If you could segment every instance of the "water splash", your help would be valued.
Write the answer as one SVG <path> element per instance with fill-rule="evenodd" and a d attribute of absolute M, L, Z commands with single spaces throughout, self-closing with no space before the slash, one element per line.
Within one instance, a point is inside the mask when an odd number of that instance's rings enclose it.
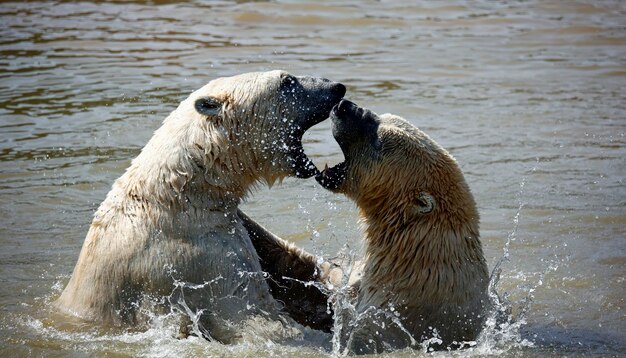
<path fill-rule="evenodd" d="M 534 343 L 521 337 L 521 328 L 527 323 L 526 319 L 533 297 L 534 290 L 542 284 L 542 278 L 534 285 L 527 290 L 528 294 L 519 302 L 520 308 L 517 314 L 513 315 L 512 304 L 509 300 L 506 291 L 502 296 L 498 293 L 496 288 L 500 280 L 504 265 L 510 261 L 510 247 L 512 242 L 516 240 L 520 222 L 520 218 L 525 205 L 523 200 L 526 181 L 525 176 L 519 184 L 520 188 L 517 195 L 518 207 L 513 220 L 513 228 L 507 236 L 502 255 L 493 268 L 488 287 L 488 294 L 492 308 L 488 314 L 484 328 L 477 340 L 476 344 L 470 349 L 477 354 L 502 354 L 514 348 L 533 347 Z"/>
<path fill-rule="evenodd" d="M 542 285 L 545 272 L 541 274 L 538 280 L 527 288 L 527 295 L 516 303 L 519 307 L 516 314 L 511 313 L 513 304 L 509 300 L 506 292 L 502 295 L 497 292 L 497 287 L 504 267 L 510 260 L 510 244 L 516 240 L 525 203 L 523 199 L 526 177 L 520 183 L 520 189 L 518 195 L 518 208 L 513 220 L 513 228 L 507 236 L 502 255 L 495 265 L 492 271 L 488 288 L 488 293 L 492 309 L 488 312 L 484 329 L 476 341 L 458 342 L 458 345 L 464 348 L 457 353 L 464 356 L 503 354 L 513 349 L 533 347 L 534 343 L 521 337 L 521 328 L 527 324 L 526 318 L 531 307 L 535 290 Z M 354 291 L 348 284 L 356 254 L 348 249 L 346 245 L 343 254 L 347 259 L 348 265 L 341 266 L 351 268 L 344 272 L 341 285 L 332 294 L 332 303 L 335 314 L 334 334 L 332 340 L 332 356 L 344 356 L 348 354 L 347 343 L 350 338 L 350 332 L 354 326 L 374 315 L 384 318 L 392 322 L 397 329 L 406 333 L 414 347 L 416 341 L 403 327 L 398 317 L 391 315 L 389 311 L 379 310 L 358 313 L 355 304 Z M 436 331 L 433 331 L 433 336 L 419 342 L 421 353 L 433 353 L 434 347 L 441 343 Z M 383 329 L 387 328 L 380 320 L 376 322 Z M 555 270 L 557 266 L 550 266 L 547 270 Z"/>
<path fill-rule="evenodd" d="M 199 284 L 192 284 L 178 280 L 173 276 L 173 292 L 166 298 L 171 305 L 172 311 L 163 315 L 153 315 L 148 331 L 140 332 L 103 333 L 96 329 L 74 332 L 68 332 L 51 327 L 43 320 L 30 317 L 21 323 L 42 336 L 59 341 L 83 351 L 97 350 L 96 345 L 100 347 L 111 345 L 118 347 L 127 345 L 134 355 L 142 356 L 201 355 L 251 354 L 261 348 L 282 355 L 299 352 L 305 346 L 311 348 L 311 344 L 292 345 L 276 344 L 270 341 L 238 344 L 231 346 L 225 346 L 199 338 L 207 335 L 197 323 L 202 312 L 191 310 L 185 303 L 184 290 L 200 289 L 221 279 L 221 277 Z M 531 307 L 535 292 L 543 283 L 545 274 L 558 268 L 555 264 L 547 268 L 534 283 L 524 288 L 528 295 L 511 304 L 506 293 L 500 295 L 497 290 L 501 274 L 511 258 L 511 245 L 517 238 L 524 208 L 526 204 L 523 199 L 527 179 L 523 179 L 519 185 L 518 204 L 511 231 L 507 236 L 502 256 L 496 263 L 491 273 L 488 291 L 494 307 L 489 313 L 484 330 L 476 341 L 459 343 L 466 349 L 454 352 L 454 355 L 467 356 L 504 354 L 512 350 L 534 347 L 534 343 L 522 338 L 521 328 L 527 324 L 526 319 Z M 330 308 L 335 311 L 334 334 L 328 337 L 331 346 L 327 352 L 318 348 L 312 353 L 319 355 L 344 356 L 348 354 L 346 342 L 349 337 L 349 327 L 367 318 L 364 313 L 357 314 L 354 296 L 354 289 L 348 285 L 359 251 L 345 244 L 338 254 L 331 259 L 347 269 L 342 272 L 341 283 L 332 287 L 318 286 L 331 294 Z M 181 314 L 187 316 L 191 319 L 193 335 L 185 340 L 176 339 L 180 323 L 179 318 Z M 433 336 L 419 343 L 421 347 L 418 352 L 432 354 L 433 347 L 439 343 L 437 335 L 435 331 Z M 398 316 L 390 315 L 390 311 L 367 312 L 367 315 L 377 314 L 391 322 L 396 327 L 402 329 Z M 53 286 L 52 291 L 59 293 L 61 286 L 58 280 Z M 390 328 L 386 323 L 381 322 L 381 329 Z M 519 307 L 514 315 L 511 310 L 514 305 Z M 407 333 L 407 337 L 415 344 L 415 339 Z M 408 352 L 403 350 L 396 353 L 403 355 Z M 417 351 L 410 350 L 412 355 Z M 433 352 L 436 355 L 444 352 Z M 312 229 L 314 237 L 316 231 Z"/>
<path fill-rule="evenodd" d="M 349 283 L 350 276 L 351 276 L 355 261 L 355 254 L 346 243 L 342 248 L 337 258 L 341 261 L 344 266 L 339 266 L 349 268 L 342 271 L 341 281 L 337 286 L 336 290 L 332 291 L 330 296 L 329 303 L 332 307 L 334 314 L 333 318 L 334 320 L 333 324 L 332 351 L 333 356 L 338 356 L 347 353 L 342 351 L 341 344 L 345 328 L 349 328 L 350 319 L 357 313 L 356 309 L 353 290 Z"/>
<path fill-rule="evenodd" d="M 277 334 L 282 338 L 301 337 L 302 333 L 287 326 L 282 321 L 270 322 L 264 319 L 251 320 L 246 322 L 244 335 L 246 340 L 237 344 L 225 345 L 211 340 L 209 333 L 198 323 L 203 310 L 190 308 L 185 299 L 185 293 L 209 287 L 224 278 L 219 276 L 198 284 L 187 282 L 180 280 L 175 269 L 168 265 L 164 266 L 173 281 L 171 294 L 162 297 L 142 296 L 140 309 L 146 318 L 146 326 L 139 330 L 131 328 L 104 327 L 64 315 L 56 315 L 53 310 L 47 308 L 62 289 L 62 284 L 68 277 L 60 277 L 52 284 L 52 291 L 40 299 L 35 306 L 42 306 L 42 310 L 31 308 L 32 313 L 23 315 L 12 315 L 1 321 L 20 327 L 19 332 L 25 332 L 42 346 L 53 341 L 56 347 L 64 350 L 89 354 L 108 351 L 142 357 L 201 356 L 253 356 L 259 349 L 279 355 L 292 355 L 303 352 L 315 355 L 317 346 L 322 346 L 320 339 L 313 334 L 307 337 L 307 342 L 297 344 L 281 341 L 277 344 L 272 340 Z M 180 333 L 181 318 L 189 318 L 190 334 L 183 337 Z M 259 274 L 254 272 L 242 272 L 240 279 L 245 282 L 244 276 Z M 169 305 L 169 311 L 157 310 L 160 305 Z M 316 339 L 320 343 L 316 346 L 309 344 Z M 13 341 L 18 343 L 21 338 L 16 336 Z M 250 337 L 259 339 L 246 339 Z"/>
<path fill-rule="evenodd" d="M 190 308 L 185 300 L 185 289 L 192 290 L 202 289 L 225 278 L 221 275 L 211 280 L 203 282 L 202 284 L 190 284 L 175 277 L 176 270 L 170 265 L 165 267 L 165 269 L 173 280 L 174 287 L 167 299 L 169 303 L 171 314 L 179 314 L 187 317 L 191 330 L 196 337 L 203 337 L 211 341 L 215 340 L 211 336 L 209 330 L 204 329 L 200 323 L 201 316 L 207 310 L 203 309 L 197 309 L 195 312 Z M 181 324 L 179 335 L 189 336 L 188 332 L 183 331 L 185 329 Z"/>

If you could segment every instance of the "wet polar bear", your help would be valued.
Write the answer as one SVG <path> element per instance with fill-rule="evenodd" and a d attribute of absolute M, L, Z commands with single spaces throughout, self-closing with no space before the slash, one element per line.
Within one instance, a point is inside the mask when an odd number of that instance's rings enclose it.
<path fill-rule="evenodd" d="M 145 309 L 169 312 L 171 306 L 198 317 L 199 329 L 204 336 L 226 343 L 240 339 L 242 328 L 252 317 L 278 318 L 279 306 L 271 295 L 262 273 L 258 257 L 237 211 L 238 204 L 256 182 L 272 183 L 286 176 L 309 177 L 318 172 L 302 150 L 301 138 L 305 130 L 328 117 L 329 110 L 344 96 L 345 86 L 324 79 L 293 76 L 280 70 L 216 79 L 194 92 L 169 115 L 125 173 L 117 180 L 95 214 L 70 281 L 55 304 L 61 310 L 87 320 L 115 326 L 141 326 L 149 315 L 144 314 Z"/>
<path fill-rule="evenodd" d="M 352 271 L 348 292 L 353 301 L 346 307 L 343 302 L 337 302 L 334 327 L 326 328 L 340 329 L 341 345 L 353 353 L 364 354 L 417 346 L 427 338 L 431 347 L 444 348 L 461 348 L 465 342 L 475 340 L 482 329 L 488 306 L 488 273 L 479 238 L 479 217 L 473 197 L 454 158 L 425 134 L 402 118 L 389 114 L 379 116 L 343 99 L 331 112 L 334 136 L 344 154 L 346 161 L 324 171 L 315 177 L 324 188 L 344 194 L 356 202 L 365 228 L 365 255 L 359 267 Z M 326 267 L 320 276 L 312 277 L 316 264 L 307 255 L 257 225 L 248 225 L 263 267 L 275 279 L 290 275 L 323 283 L 329 280 L 338 286 L 342 270 Z M 303 299 L 311 306 L 329 304 L 324 300 L 311 296 Z M 344 294 L 342 290 L 328 293 L 326 298 L 341 301 Z M 282 295 L 298 295 L 297 289 Z"/>
<path fill-rule="evenodd" d="M 436 348 L 455 348 L 476 339 L 483 326 L 488 302 L 488 272 L 479 237 L 479 217 L 473 197 L 454 158 L 424 133 L 402 118 L 389 114 L 378 115 L 343 99 L 332 111 L 333 134 L 344 154 L 345 162 L 324 170 L 317 178 L 318 182 L 327 189 L 344 194 L 356 202 L 365 226 L 365 255 L 355 287 L 357 291 L 355 313 L 349 310 L 338 315 L 343 321 L 345 343 L 350 351 L 357 353 L 371 353 L 414 346 L 426 339 L 437 337 Z"/>

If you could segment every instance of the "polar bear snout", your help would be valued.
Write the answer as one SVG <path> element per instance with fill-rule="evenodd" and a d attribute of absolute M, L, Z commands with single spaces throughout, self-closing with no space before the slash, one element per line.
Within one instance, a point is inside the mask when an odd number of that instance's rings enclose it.
<path fill-rule="evenodd" d="M 338 99 L 336 100 L 342 99 L 346 92 L 346 87 L 341 83 L 332 81 L 328 79 L 324 78 L 320 78 L 308 76 L 296 76 L 296 78 L 305 88 L 314 89 L 320 89 L 330 92 L 331 97 Z M 337 103 L 337 100 L 332 102 Z"/>
<path fill-rule="evenodd" d="M 340 146 L 347 160 L 352 155 L 350 148 L 360 146 L 364 144 L 369 144 L 375 149 L 379 141 L 377 133 L 379 124 L 379 118 L 375 113 L 365 108 L 360 107 L 353 102 L 343 99 L 331 110 L 332 129 L 333 135 Z"/>
<path fill-rule="evenodd" d="M 288 164 L 291 169 L 292 174 L 299 178 L 308 178 L 319 173 L 313 162 L 306 155 L 302 146 L 302 137 L 306 130 L 328 118 L 331 110 L 345 95 L 346 88 L 343 84 L 326 79 L 306 76 L 294 76 L 283 72 L 281 76 L 280 88 L 285 111 L 283 115 L 289 113 L 289 117 L 293 119 L 289 127 L 285 141 L 289 150 Z"/>
<path fill-rule="evenodd" d="M 365 108 L 360 107 L 353 102 L 343 99 L 331 109 L 332 132 L 344 155 L 345 161 L 329 168 L 328 166 L 315 177 L 318 183 L 328 190 L 348 194 L 350 185 L 355 183 L 359 180 L 357 175 L 350 172 L 357 162 L 365 163 L 380 157 L 381 143 L 378 134 L 380 119 L 375 113 Z"/>
<path fill-rule="evenodd" d="M 344 117 L 349 115 L 353 117 L 356 111 L 359 107 L 354 103 L 348 100 L 344 99 L 342 99 L 338 104 L 334 106 L 332 112 L 335 116 L 340 117 Z"/>
<path fill-rule="evenodd" d="M 356 104 L 343 98 L 337 105 L 335 105 L 331 111 L 331 120 L 339 126 L 343 126 L 361 130 L 371 130 L 378 122 L 377 115 L 368 109 L 360 107 Z"/>
<path fill-rule="evenodd" d="M 287 96 L 293 98 L 298 107 L 296 111 L 302 113 L 302 121 L 299 126 L 307 129 L 327 118 L 332 107 L 342 99 L 346 92 L 346 88 L 343 84 L 323 78 L 318 78 L 307 76 L 289 76 L 282 79 L 282 87 Z"/>

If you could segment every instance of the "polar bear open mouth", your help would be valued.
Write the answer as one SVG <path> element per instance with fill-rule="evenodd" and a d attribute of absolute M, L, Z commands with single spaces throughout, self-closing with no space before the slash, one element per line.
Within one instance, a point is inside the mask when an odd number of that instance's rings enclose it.
<path fill-rule="evenodd" d="M 329 118 L 330 109 L 340 102 L 345 90 L 345 89 L 338 92 L 339 95 L 334 98 L 329 98 L 320 106 L 322 110 L 317 112 L 316 114 L 306 119 L 303 123 L 299 123 L 296 127 L 294 131 L 290 136 L 291 142 L 289 145 L 289 157 L 290 163 L 294 170 L 297 178 L 308 178 L 321 174 L 311 159 L 306 155 L 303 147 L 302 138 L 307 130 Z"/>
<path fill-rule="evenodd" d="M 345 180 L 347 176 L 348 166 L 345 161 L 334 165 L 336 166 L 329 167 L 326 165 L 325 169 L 317 175 L 316 174 L 316 179 L 320 185 L 326 189 L 331 190 L 337 190 L 342 185 Z"/>
<path fill-rule="evenodd" d="M 328 190 L 335 191 L 341 187 L 347 177 L 349 156 L 343 141 L 340 141 L 338 137 L 342 136 L 338 130 L 338 123 L 344 121 L 340 118 L 344 116 L 348 110 L 353 110 L 353 108 L 347 108 L 348 106 L 353 107 L 357 107 L 351 102 L 343 99 L 331 109 L 330 117 L 333 122 L 333 135 L 340 145 L 341 148 L 344 155 L 345 161 L 339 163 L 331 167 L 326 164 L 324 169 L 320 172 L 316 174 L 316 179 L 321 186 Z"/>
<path fill-rule="evenodd" d="M 293 76 L 285 73 L 282 77 L 281 90 L 286 102 L 296 106 L 289 109 L 299 114 L 292 127 L 287 139 L 290 164 L 294 171 L 295 176 L 299 178 L 308 178 L 318 174 L 318 170 L 311 160 L 305 155 L 302 143 L 302 138 L 306 130 L 327 119 L 331 111 L 341 100 L 345 94 L 347 88 L 342 84 L 322 78 L 315 78 L 307 76 Z"/>
<path fill-rule="evenodd" d="M 313 162 L 308 157 L 305 153 L 302 142 L 302 138 L 306 130 L 326 119 L 325 117 L 323 120 L 312 123 L 306 128 L 299 127 L 297 131 L 293 135 L 294 142 L 289 146 L 289 155 L 292 165 L 295 170 L 296 177 L 301 178 L 309 178 L 320 173 L 319 171 Z"/>
<path fill-rule="evenodd" d="M 333 135 L 340 147 L 346 160 L 330 168 L 328 166 L 320 173 L 316 175 L 316 180 L 325 188 L 334 191 L 340 190 L 344 183 L 348 178 L 348 174 L 350 167 L 350 163 L 361 159 L 355 157 L 355 153 L 361 155 L 367 152 L 372 153 L 377 156 L 380 151 L 382 145 L 378 136 L 378 128 L 380 121 L 377 115 L 373 112 L 365 108 L 360 107 L 347 99 L 343 99 L 332 108 L 330 115 L 332 122 L 332 127 Z"/>

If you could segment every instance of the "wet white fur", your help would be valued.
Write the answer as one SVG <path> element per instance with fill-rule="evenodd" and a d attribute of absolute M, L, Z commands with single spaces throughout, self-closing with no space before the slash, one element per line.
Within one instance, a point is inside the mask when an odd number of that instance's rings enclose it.
<path fill-rule="evenodd" d="M 238 204 L 254 184 L 260 181 L 271 183 L 287 175 L 289 171 L 283 154 L 267 150 L 260 144 L 280 141 L 281 128 L 289 124 L 282 119 L 276 97 L 281 75 L 280 70 L 217 79 L 194 92 L 169 115 L 125 173 L 117 180 L 95 214 L 70 281 L 55 304 L 62 310 L 87 320 L 119 326 L 139 326 L 149 316 L 142 313 L 145 308 L 169 310 L 168 302 L 157 302 L 165 296 L 179 301 L 180 293 L 173 292 L 175 280 L 198 284 L 197 288 L 184 290 L 184 300 L 194 313 L 201 309 L 207 310 L 201 322 L 213 337 L 227 343 L 240 337 L 240 328 L 250 316 L 276 317 L 277 307 L 262 276 L 258 258 L 246 231 L 236 213 Z M 218 98 L 224 102 L 220 117 L 211 118 L 197 113 L 193 105 L 197 98 L 209 95 Z"/>

